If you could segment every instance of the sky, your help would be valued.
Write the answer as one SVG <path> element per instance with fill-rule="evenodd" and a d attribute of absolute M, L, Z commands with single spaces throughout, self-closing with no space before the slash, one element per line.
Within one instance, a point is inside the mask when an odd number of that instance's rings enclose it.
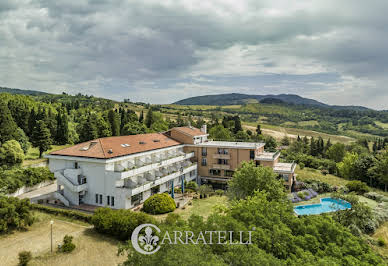
<path fill-rule="evenodd" d="M 300 0 L 296 1 L 260 0 L 245 1 L 241 0 L 188 1 L 152 0 L 0 0 L 0 86 L 15 88 L 39 90 L 54 93 L 80 93 L 119 100 L 126 98 L 135 101 L 165 104 L 189 97 L 202 95 L 228 93 L 263 94 L 295 94 L 335 105 L 361 105 L 376 109 L 388 109 L 388 15 L 388 1 L 380 0 Z"/>

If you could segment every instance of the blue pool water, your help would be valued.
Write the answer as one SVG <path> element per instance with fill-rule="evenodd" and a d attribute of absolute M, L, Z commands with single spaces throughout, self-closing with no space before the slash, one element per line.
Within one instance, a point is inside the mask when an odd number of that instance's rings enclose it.
<path fill-rule="evenodd" d="M 317 204 L 303 205 L 294 207 L 294 210 L 296 214 L 301 215 L 309 215 L 318 214 L 337 211 L 341 210 L 350 209 L 352 205 L 348 202 L 344 200 L 329 198 L 323 198 L 321 199 L 320 200 L 321 204 Z"/>

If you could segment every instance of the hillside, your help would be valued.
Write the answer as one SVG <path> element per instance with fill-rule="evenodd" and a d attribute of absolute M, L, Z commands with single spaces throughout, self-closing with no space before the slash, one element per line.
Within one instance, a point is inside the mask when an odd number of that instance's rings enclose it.
<path fill-rule="evenodd" d="M 300 105 L 319 107 L 326 107 L 340 109 L 364 110 L 368 110 L 368 108 L 360 106 L 340 106 L 330 105 L 311 99 L 302 97 L 298 95 L 290 94 L 268 95 L 250 95 L 244 94 L 232 93 L 230 94 L 206 95 L 187 98 L 176 102 L 173 104 L 182 105 L 218 105 L 222 106 L 229 105 L 240 105 L 250 103 L 256 103 L 260 102 L 267 103 L 269 101 L 273 102 L 277 100 L 279 104 L 280 101 L 287 104 Z"/>
<path fill-rule="evenodd" d="M 0 93 L 8 93 L 15 94 L 26 95 L 37 96 L 46 95 L 50 95 L 50 93 L 43 92 L 41 91 L 18 89 L 14 88 L 0 87 Z"/>

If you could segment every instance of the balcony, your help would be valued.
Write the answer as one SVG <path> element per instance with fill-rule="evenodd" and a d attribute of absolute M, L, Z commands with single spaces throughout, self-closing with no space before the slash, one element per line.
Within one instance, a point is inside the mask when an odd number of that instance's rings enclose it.
<path fill-rule="evenodd" d="M 59 171 L 55 172 L 54 175 L 57 179 L 57 182 L 62 184 L 72 191 L 78 193 L 82 191 L 87 190 L 87 187 L 86 178 L 81 178 L 81 183 L 76 183 L 69 178 L 64 175 L 65 172 L 66 174 L 66 169 L 63 174 L 61 171 Z"/>
<path fill-rule="evenodd" d="M 122 194 L 127 197 L 129 197 L 140 193 L 149 190 L 154 187 L 167 182 L 176 178 L 184 174 L 190 173 L 191 171 L 196 170 L 197 166 L 197 164 L 196 163 L 192 163 L 183 168 L 172 173 L 168 173 L 165 175 L 161 177 L 155 177 L 157 178 L 153 181 L 148 181 L 148 179 L 145 183 L 141 184 L 137 183 L 138 182 L 131 183 L 131 187 L 119 187 L 117 188 L 118 192 Z"/>
<path fill-rule="evenodd" d="M 213 169 L 219 169 L 228 170 L 230 169 L 230 165 L 218 164 L 213 164 Z"/>
<path fill-rule="evenodd" d="M 217 154 L 213 154 L 213 158 L 216 159 L 229 159 L 231 158 L 230 154 L 225 154 L 215 153 Z"/>
<path fill-rule="evenodd" d="M 152 170 L 155 170 L 162 167 L 167 167 L 172 164 L 188 159 L 194 157 L 194 152 L 192 152 L 186 154 L 172 157 L 156 163 L 152 163 L 141 167 L 130 169 L 131 170 L 125 169 L 124 171 L 109 173 L 112 175 L 117 179 L 124 179 L 133 176 L 139 175 Z"/>

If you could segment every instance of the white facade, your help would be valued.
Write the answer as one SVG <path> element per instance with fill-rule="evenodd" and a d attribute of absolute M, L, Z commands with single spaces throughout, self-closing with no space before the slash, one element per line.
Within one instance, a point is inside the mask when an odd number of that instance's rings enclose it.
<path fill-rule="evenodd" d="M 132 208 L 143 202 L 150 196 L 155 193 L 160 193 L 169 191 L 172 185 L 177 186 L 181 185 L 182 180 L 189 181 L 197 179 L 197 164 L 191 162 L 190 158 L 194 157 L 194 153 L 183 153 L 183 144 L 171 147 L 165 148 L 108 159 L 97 159 L 91 158 L 56 155 L 49 155 L 45 156 L 49 159 L 49 167 L 57 179 L 58 189 L 56 193 L 57 198 L 67 205 L 74 205 L 85 204 L 110 207 L 115 209 Z"/>

